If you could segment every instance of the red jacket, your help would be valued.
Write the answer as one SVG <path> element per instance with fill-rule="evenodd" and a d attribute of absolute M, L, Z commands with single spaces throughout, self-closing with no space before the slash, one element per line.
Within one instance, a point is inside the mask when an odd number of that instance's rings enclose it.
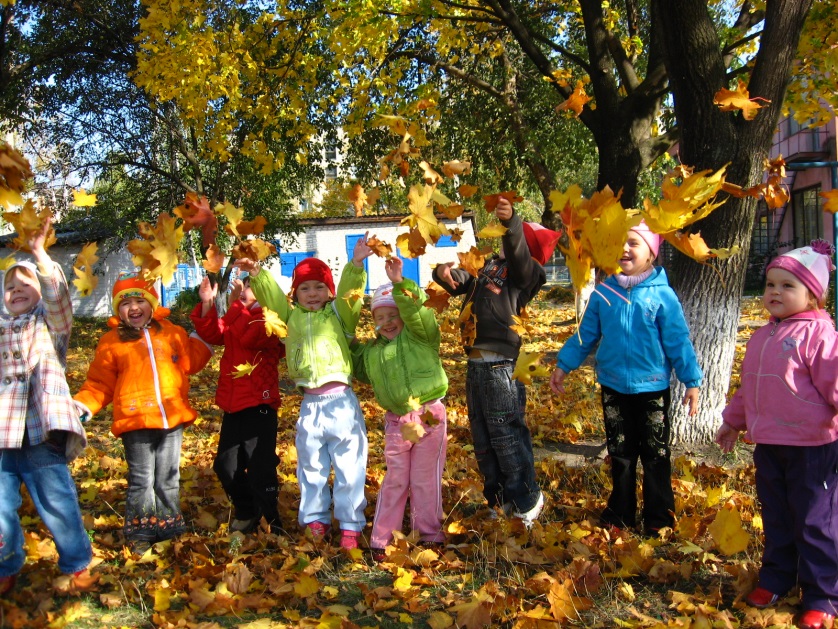
<path fill-rule="evenodd" d="M 241 301 L 235 301 L 224 316 L 219 318 L 214 307 L 205 316 L 201 316 L 202 304 L 198 304 L 190 316 L 198 335 L 209 344 L 225 346 L 220 362 L 220 370 L 215 401 L 225 413 L 232 413 L 263 404 L 275 409 L 279 407 L 281 400 L 278 384 L 278 362 L 285 354 L 285 349 L 278 336 L 268 336 L 265 330 L 261 307 L 256 303 L 249 311 Z M 235 367 L 247 363 L 256 366 L 251 373 L 234 379 Z"/>

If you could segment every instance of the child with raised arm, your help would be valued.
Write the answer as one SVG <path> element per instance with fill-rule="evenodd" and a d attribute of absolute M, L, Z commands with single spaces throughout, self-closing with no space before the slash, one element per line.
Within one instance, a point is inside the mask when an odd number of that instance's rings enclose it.
<path fill-rule="evenodd" d="M 501 507 L 506 514 L 519 518 L 530 528 L 543 509 L 544 498 L 536 479 L 531 434 L 525 419 L 526 389 L 520 381 L 511 378 L 521 345 L 521 338 L 513 328 L 514 319 L 537 294 L 547 280 L 543 266 L 550 259 L 560 234 L 536 224 L 523 222 L 508 199 L 501 197 L 495 209 L 495 215 L 508 230 L 502 237 L 502 254 L 489 257 L 477 278 L 450 263 L 438 265 L 433 272 L 433 279 L 452 295 L 465 295 L 461 311 L 470 313 L 462 327 L 462 341 L 468 360 L 466 383 L 467 404 L 475 456 L 484 481 L 483 493 L 495 517 L 494 507 Z"/>
<path fill-rule="evenodd" d="M 85 381 L 75 398 L 89 408 L 94 415 L 113 402 L 112 434 L 122 439 L 128 470 L 128 477 L 123 534 L 133 551 L 142 554 L 156 541 L 174 538 L 186 529 L 180 505 L 179 480 L 179 464 L 184 428 L 195 421 L 197 414 L 188 401 L 189 375 L 196 373 L 206 365 L 212 354 L 211 349 L 195 334 L 189 335 L 183 328 L 168 321 L 169 310 L 158 306 L 158 296 L 153 283 L 132 272 L 123 272 L 115 283 L 112 292 L 113 317 L 108 320 L 109 330 L 99 341 Z"/>
<path fill-rule="evenodd" d="M 802 591 L 802 612 L 795 625 L 803 629 L 818 629 L 832 626 L 838 604 L 838 383 L 838 334 L 824 307 L 834 251 L 829 243 L 818 239 L 808 247 L 798 248 L 775 258 L 768 264 L 763 302 L 770 315 L 770 323 L 756 331 L 748 342 L 741 369 L 741 385 L 723 412 L 723 420 L 715 439 L 725 453 L 732 450 L 741 431 L 746 431 L 749 439 L 757 444 L 753 455 L 756 471 L 756 488 L 762 511 L 764 547 L 758 587 L 746 597 L 747 604 L 760 608 L 771 606 L 798 584 Z"/>
<path fill-rule="evenodd" d="M 63 270 L 51 260 L 44 247 L 51 220 L 47 219 L 27 241 L 36 263 L 26 261 L 14 263 L 3 273 L 5 313 L 0 320 L 0 491 L 0 598 L 11 590 L 26 558 L 23 533 L 18 511 L 22 503 L 21 484 L 25 485 L 40 516 L 53 536 L 59 558 L 59 570 L 72 576 L 73 584 L 83 589 L 94 581 L 87 570 L 92 558 L 92 548 L 82 520 L 76 489 L 67 464 L 85 449 L 88 441 L 80 418 L 88 411 L 73 401 L 66 379 L 66 358 L 73 318 L 71 299 Z"/>
<path fill-rule="evenodd" d="M 670 381 L 672 370 L 687 389 L 683 401 L 692 416 L 696 413 L 702 374 L 693 348 L 681 306 L 662 269 L 653 266 L 662 239 L 643 223 L 629 230 L 619 263 L 622 272 L 606 278 L 592 294 L 576 333 L 567 340 L 557 355 L 557 368 L 551 376 L 551 387 L 556 394 L 563 394 L 565 375 L 578 367 L 597 345 L 596 371 L 601 390 L 608 453 L 610 457 L 613 489 L 601 518 L 604 525 L 622 529 L 635 527 L 637 504 L 636 475 L 638 457 L 643 466 L 643 501 L 642 518 L 646 535 L 656 535 L 661 528 L 674 526 L 675 504 L 671 482 L 670 431 Z"/>
<path fill-rule="evenodd" d="M 287 324 L 286 357 L 289 375 L 304 394 L 296 427 L 297 473 L 301 494 L 298 521 L 317 540 L 323 540 L 330 532 L 332 496 L 328 483 L 330 471 L 334 470 L 334 515 L 341 529 L 340 546 L 347 549 L 357 548 L 360 534 L 366 524 L 364 513 L 366 502 L 364 492 L 368 447 L 364 418 L 357 398 L 350 385 L 352 366 L 349 342 L 354 336 L 363 302 L 362 294 L 366 279 L 363 262 L 373 251 L 366 245 L 366 236 L 356 242 L 352 259 L 344 268 L 336 291 L 330 267 L 317 258 L 305 258 L 294 269 L 292 283 L 293 306 L 270 273 L 261 272 L 259 264 L 247 259 L 238 260 L 237 266 L 250 273 L 253 291 L 260 305 L 276 313 Z"/>
<path fill-rule="evenodd" d="M 416 283 L 402 276 L 403 262 L 394 256 L 386 261 L 385 270 L 391 282 L 378 288 L 372 298 L 371 309 L 377 335 L 374 340 L 353 348 L 355 375 L 359 380 L 372 384 L 378 402 L 385 410 L 385 458 L 387 470 L 379 492 L 370 543 L 372 554 L 376 560 L 384 559 L 384 548 L 393 540 L 393 530 L 401 530 L 406 504 L 409 496 L 412 528 L 419 532 L 421 542 L 438 543 L 445 541 L 441 526 L 443 516 L 441 486 L 445 462 L 447 430 L 446 410 L 442 400 L 448 390 L 448 380 L 439 357 L 440 331 L 433 311 L 424 306 L 428 296 Z M 418 440 L 405 437 L 401 429 L 407 423 L 421 426 Z"/>
<path fill-rule="evenodd" d="M 282 526 L 277 504 L 278 486 L 276 445 L 278 425 L 277 411 L 281 401 L 278 384 L 278 363 L 285 353 L 280 337 L 266 333 L 263 312 L 250 286 L 250 276 L 233 280 L 228 310 L 221 318 L 216 309 L 217 285 L 204 278 L 197 291 L 201 300 L 190 315 L 196 331 L 203 340 L 213 345 L 225 347 L 220 361 L 218 384 L 215 399 L 217 405 L 224 411 L 216 456 L 213 467 L 233 506 L 234 514 L 229 531 L 247 533 L 256 530 L 263 516 L 272 533 L 280 533 Z M 245 375 L 237 375 L 236 366 L 251 365 L 253 369 Z"/>

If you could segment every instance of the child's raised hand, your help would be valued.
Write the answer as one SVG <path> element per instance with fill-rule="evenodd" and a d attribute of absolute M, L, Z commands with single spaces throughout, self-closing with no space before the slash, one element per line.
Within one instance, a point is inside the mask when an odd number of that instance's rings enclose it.
<path fill-rule="evenodd" d="M 260 272 L 261 268 L 258 261 L 253 260 L 246 258 L 239 258 L 234 264 L 235 267 L 247 273 L 252 276 L 256 276 Z"/>
<path fill-rule="evenodd" d="M 699 394 L 699 389 L 696 387 L 686 389 L 682 402 L 682 405 L 689 405 L 689 416 L 693 416 L 697 414 L 698 410 Z"/>
<path fill-rule="evenodd" d="M 560 368 L 556 368 L 551 375 L 550 382 L 550 386 L 553 391 L 558 395 L 563 395 L 565 391 L 563 382 L 567 374 Z"/>
<path fill-rule="evenodd" d="M 723 452 L 728 453 L 732 451 L 738 439 L 739 431 L 725 423 L 722 423 L 718 429 L 715 436 L 715 441 Z"/>
<path fill-rule="evenodd" d="M 43 221 L 39 229 L 31 232 L 26 243 L 36 259 L 39 263 L 42 261 L 47 262 L 49 258 L 45 248 L 46 241 L 51 227 L 52 218 L 49 214 Z"/>
<path fill-rule="evenodd" d="M 508 220 L 512 217 L 514 210 L 512 202 L 505 197 L 501 196 L 495 208 L 495 215 L 500 221 Z"/>
<path fill-rule="evenodd" d="M 459 283 L 453 279 L 453 277 L 451 274 L 451 270 L 455 263 L 453 261 L 448 263 L 440 264 L 437 268 L 439 269 L 438 274 L 440 279 L 453 288 L 451 289 L 455 289 L 458 287 Z"/>
<path fill-rule="evenodd" d="M 386 259 L 385 266 L 385 270 L 388 278 L 393 284 L 403 281 L 403 261 L 396 256 Z"/>
<path fill-rule="evenodd" d="M 373 251 L 367 244 L 369 232 L 366 232 L 364 236 L 356 241 L 353 252 L 353 257 L 352 262 L 357 267 L 362 267 L 365 259 L 372 255 Z"/>
<path fill-rule="evenodd" d="M 217 294 L 217 284 L 213 284 L 208 276 L 203 278 L 198 290 L 198 295 L 202 303 L 213 303 Z"/>
<path fill-rule="evenodd" d="M 231 291 L 229 296 L 229 300 L 231 304 L 239 300 L 243 291 L 244 287 L 244 283 L 239 279 L 233 280 Z"/>

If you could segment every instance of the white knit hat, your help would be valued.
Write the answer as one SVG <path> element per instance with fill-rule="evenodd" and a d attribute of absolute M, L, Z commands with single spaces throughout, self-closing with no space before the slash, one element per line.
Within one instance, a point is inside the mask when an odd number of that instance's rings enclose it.
<path fill-rule="evenodd" d="M 371 305 L 371 311 L 374 312 L 377 308 L 384 307 L 392 307 L 396 308 L 397 306 L 393 296 L 393 283 L 387 283 L 378 287 L 372 296 Z"/>

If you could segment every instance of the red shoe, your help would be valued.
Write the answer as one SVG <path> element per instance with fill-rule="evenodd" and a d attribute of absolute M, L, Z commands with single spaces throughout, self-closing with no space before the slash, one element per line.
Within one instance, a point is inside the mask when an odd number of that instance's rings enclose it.
<path fill-rule="evenodd" d="M 356 531 L 346 530 L 341 530 L 340 547 L 346 549 L 358 549 L 358 538 L 360 537 L 360 533 Z"/>
<path fill-rule="evenodd" d="M 380 563 L 386 560 L 387 556 L 386 555 L 385 549 L 375 548 L 370 548 L 371 557 L 376 563 Z"/>
<path fill-rule="evenodd" d="M 322 522 L 314 521 L 306 524 L 306 527 L 311 533 L 312 538 L 316 541 L 320 541 L 327 537 L 330 531 L 331 526 Z"/>
<path fill-rule="evenodd" d="M 13 589 L 16 581 L 16 575 L 10 575 L 12 576 L 0 577 L 0 597 L 3 597 Z"/>
<path fill-rule="evenodd" d="M 780 596 L 762 587 L 758 586 L 745 599 L 748 605 L 761 609 L 769 607 L 774 604 L 779 600 Z"/>
<path fill-rule="evenodd" d="M 796 622 L 797 629 L 831 629 L 833 625 L 834 616 L 825 612 L 817 610 L 806 610 L 801 614 Z"/>

